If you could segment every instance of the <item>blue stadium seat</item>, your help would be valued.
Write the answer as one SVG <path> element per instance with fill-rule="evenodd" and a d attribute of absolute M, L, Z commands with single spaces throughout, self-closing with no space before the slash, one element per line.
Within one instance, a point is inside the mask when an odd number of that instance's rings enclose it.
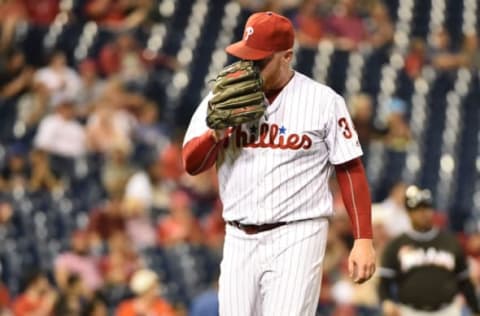
<path fill-rule="evenodd" d="M 379 81 L 382 66 L 388 61 L 389 56 L 389 52 L 387 48 L 382 48 L 384 49 L 375 50 L 367 57 L 365 63 L 361 81 L 362 91 L 366 93 L 370 94 L 374 96 L 379 92 L 380 84 L 380 79 Z"/>
<path fill-rule="evenodd" d="M 311 77 L 314 64 L 315 56 L 317 53 L 317 49 L 308 48 L 304 47 L 298 47 L 298 50 L 296 54 L 296 64 L 295 69 L 301 73 L 306 75 Z"/>
<path fill-rule="evenodd" d="M 431 5 L 431 1 L 416 1 L 413 10 L 414 15 L 413 17 L 411 35 L 413 37 L 419 37 L 425 39 L 429 30 L 429 25 Z"/>
<path fill-rule="evenodd" d="M 348 67 L 349 61 L 349 52 L 339 50 L 335 50 L 332 56 L 331 63 L 328 73 L 327 78 L 327 84 L 334 90 L 338 93 L 342 94 L 345 88 L 346 76 L 346 71 Z"/>
<path fill-rule="evenodd" d="M 458 50 L 462 47 L 462 43 L 463 37 L 462 33 L 463 9 L 463 1 L 446 1 L 446 11 L 445 26 L 446 30 L 450 33 L 451 39 L 451 44 L 453 49 Z"/>
<path fill-rule="evenodd" d="M 477 74 L 472 81 L 470 92 L 466 97 L 462 105 L 464 108 L 462 123 L 463 127 L 460 140 L 457 163 L 458 163 L 458 170 L 455 181 L 456 185 L 455 195 L 451 203 L 450 222 L 454 230 L 458 231 L 463 229 L 465 221 L 469 218 L 473 207 L 473 198 L 475 189 L 476 173 L 471 170 L 476 170 L 477 150 L 479 143 L 478 134 L 480 130 L 480 108 L 477 101 L 480 100 L 479 79 Z"/>
<path fill-rule="evenodd" d="M 439 73 L 438 77 L 432 85 L 428 102 L 429 110 L 429 116 L 426 121 L 428 125 L 425 132 L 425 136 L 428 141 L 424 143 L 427 148 L 423 148 L 423 165 L 419 184 L 423 187 L 430 188 L 435 197 L 436 191 L 436 184 L 438 180 L 438 174 L 440 159 L 442 136 L 442 132 L 444 128 L 446 105 L 446 93 L 451 90 L 453 82 L 452 77 L 450 73 Z"/>
<path fill-rule="evenodd" d="M 175 11 L 170 19 L 167 23 L 167 34 L 163 48 L 163 52 L 169 55 L 176 55 L 176 54 L 180 48 L 181 42 L 184 36 L 184 31 L 187 25 L 189 16 L 190 17 L 193 0 L 186 0 L 182 1 L 175 1 Z"/>

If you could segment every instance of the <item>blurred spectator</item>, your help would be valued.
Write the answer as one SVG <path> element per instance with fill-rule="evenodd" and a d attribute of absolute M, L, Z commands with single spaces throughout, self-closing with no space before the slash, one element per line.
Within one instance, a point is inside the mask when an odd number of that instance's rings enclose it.
<path fill-rule="evenodd" d="M 389 237 L 393 238 L 411 229 L 410 221 L 405 206 L 405 196 L 406 184 L 402 182 L 396 182 L 390 190 L 388 197 L 380 203 L 374 203 L 372 206 L 372 216 L 382 218 L 385 229 Z"/>
<path fill-rule="evenodd" d="M 122 194 L 115 192 L 110 195 L 109 200 L 99 207 L 94 209 L 90 212 L 87 228 L 94 243 L 105 242 L 111 238 L 116 232 L 125 232 L 126 226 L 122 204 Z"/>
<path fill-rule="evenodd" d="M 42 84 L 38 83 L 34 84 L 32 83 L 29 90 L 20 97 L 17 106 L 18 110 L 16 120 L 16 128 L 21 127 L 21 132 L 16 134 L 17 137 L 21 137 L 27 141 L 31 141 L 31 139 L 35 133 L 38 126 L 42 118 L 46 115 L 49 103 L 49 93 L 46 87 Z"/>
<path fill-rule="evenodd" d="M 388 111 L 386 115 L 387 132 L 384 138 L 386 146 L 390 149 L 396 151 L 405 151 L 408 144 L 411 139 L 411 134 L 409 125 L 405 118 L 406 109 L 407 105 L 405 101 L 397 97 L 393 97 L 388 100 Z"/>
<path fill-rule="evenodd" d="M 178 183 L 181 179 L 185 172 L 183 165 L 181 151 L 182 153 L 182 148 L 181 144 L 174 138 L 170 143 L 162 148 L 159 159 L 162 165 L 162 175 L 165 180 L 175 183 Z"/>
<path fill-rule="evenodd" d="M 143 58 L 142 49 L 133 34 L 127 32 L 116 36 L 113 42 L 106 45 L 102 48 L 99 54 L 99 65 L 104 75 L 109 76 L 116 75 L 127 87 L 141 90 L 145 85 L 147 78 L 147 73 L 146 62 Z"/>
<path fill-rule="evenodd" d="M 45 151 L 48 153 L 70 158 L 81 157 L 86 153 L 86 135 L 83 126 L 75 120 L 75 105 L 73 100 L 69 99 L 63 99 L 56 105 L 54 113 L 51 114 L 42 119 L 37 132 L 35 136 L 34 143 L 36 147 Z"/>
<path fill-rule="evenodd" d="M 57 294 L 50 284 L 44 273 L 34 271 L 36 272 L 30 272 L 26 280 L 24 290 L 19 296 L 15 298 L 12 304 L 12 310 L 15 316 L 29 316 L 33 315 L 40 316 L 49 316 L 52 314 L 57 298 Z"/>
<path fill-rule="evenodd" d="M 78 69 L 80 77 L 80 89 L 76 97 L 76 101 L 78 105 L 77 112 L 77 117 L 85 118 L 93 111 L 95 102 L 101 97 L 105 84 L 104 80 L 100 78 L 98 72 L 98 68 L 95 61 L 91 59 L 87 59 L 78 64 Z"/>
<path fill-rule="evenodd" d="M 59 12 L 60 6 L 60 0 L 19 0 L 24 2 L 27 10 L 30 22 L 34 24 L 43 26 L 47 26 L 52 23 Z"/>
<path fill-rule="evenodd" d="M 38 149 L 34 149 L 28 154 L 27 149 L 23 144 L 18 143 L 11 146 L 7 154 L 7 165 L 2 169 L 0 179 L 0 188 L 9 191 L 18 189 L 36 192 L 40 191 L 51 192 L 56 189 L 62 189 L 62 184 L 50 167 L 49 159 L 46 153 Z"/>
<path fill-rule="evenodd" d="M 15 44 L 15 36 L 19 27 L 21 23 L 25 22 L 27 16 L 25 7 L 22 1 L 14 0 L 5 0 L 0 3 L 0 54 L 4 53 L 11 47 Z"/>
<path fill-rule="evenodd" d="M 221 253 L 225 234 L 225 223 L 222 216 L 222 210 L 223 206 L 219 198 L 217 200 L 212 210 L 203 218 L 201 223 L 204 236 L 206 244 L 213 250 L 215 250 Z"/>
<path fill-rule="evenodd" d="M 91 301 L 86 304 L 85 305 L 84 312 L 83 310 L 82 316 L 109 316 L 108 312 L 108 308 L 106 303 L 104 299 L 98 295 L 95 295 Z"/>
<path fill-rule="evenodd" d="M 12 206 L 9 202 L 3 201 L 1 201 L 0 204 L 0 227 L 9 223 L 11 219 L 13 214 L 13 210 Z M 2 296 L 1 294 L 2 292 L 0 289 L 0 299 Z"/>
<path fill-rule="evenodd" d="M 10 310 L 10 305 L 11 303 L 10 299 L 10 295 L 7 287 L 0 281 L 0 316 L 13 316 L 13 315 Z M 0 224 L 1 226 L 1 221 Z"/>
<path fill-rule="evenodd" d="M 169 215 L 161 219 L 157 228 L 157 234 L 158 242 L 164 246 L 172 246 L 181 243 L 200 243 L 203 238 L 199 223 L 193 213 L 192 208 L 192 202 L 187 193 L 180 191 L 174 191 L 171 195 L 169 210 Z"/>
<path fill-rule="evenodd" d="M 422 38 L 413 38 L 410 43 L 409 50 L 405 59 L 405 64 L 404 68 L 407 75 L 412 79 L 416 79 L 421 73 L 423 67 L 426 61 L 426 44 Z"/>
<path fill-rule="evenodd" d="M 20 143 L 16 143 L 11 145 L 7 152 L 6 159 L 6 165 L 2 168 L 1 172 L 0 183 L 0 188 L 7 191 L 12 191 L 16 189 L 19 189 L 23 190 L 27 189 L 30 176 L 30 169 L 28 163 L 28 148 L 24 145 Z"/>
<path fill-rule="evenodd" d="M 30 153 L 30 163 L 31 173 L 29 183 L 29 189 L 34 192 L 42 190 L 45 192 L 51 192 L 57 189 L 62 189 L 62 184 L 58 178 L 51 169 L 48 155 L 44 151 L 37 149 L 33 149 Z"/>
<path fill-rule="evenodd" d="M 81 278 L 77 274 L 72 274 L 67 278 L 67 282 L 66 287 L 61 293 L 56 303 L 54 310 L 54 315 L 77 316 L 81 316 L 84 303 L 85 303 L 85 299 L 83 294 L 84 290 Z"/>
<path fill-rule="evenodd" d="M 135 119 L 126 111 L 115 106 L 115 104 L 111 104 L 104 102 L 100 102 L 88 120 L 86 128 L 88 146 L 91 151 L 107 154 L 116 149 L 118 149 L 128 154 L 132 148 L 131 136 L 133 132 L 133 128 L 135 124 Z"/>
<path fill-rule="evenodd" d="M 324 37 L 325 29 L 323 18 L 325 17 L 321 15 L 321 11 L 322 0 L 303 0 L 293 20 L 295 28 L 297 33 L 296 37 L 300 46 L 316 48 L 319 42 Z"/>
<path fill-rule="evenodd" d="M 210 288 L 199 295 L 193 299 L 190 310 L 189 316 L 218 316 L 219 314 L 218 309 L 219 311 L 218 302 L 218 288 Z"/>
<path fill-rule="evenodd" d="M 376 2 L 372 7 L 370 11 L 370 17 L 368 25 L 368 41 L 375 49 L 382 48 L 389 44 L 393 41 L 394 29 L 389 13 L 386 6 L 381 2 Z"/>
<path fill-rule="evenodd" d="M 364 150 L 368 150 L 368 147 L 372 138 L 376 137 L 377 131 L 373 124 L 373 117 L 372 119 L 373 111 L 372 98 L 367 94 L 363 93 L 359 93 L 351 97 L 348 101 L 353 123 L 357 132 L 359 141 L 361 145 Z"/>
<path fill-rule="evenodd" d="M 238 3 L 244 8 L 252 12 L 257 11 L 272 11 L 276 12 L 281 13 L 285 11 L 290 11 L 296 9 L 300 4 L 302 0 L 237 0 Z"/>
<path fill-rule="evenodd" d="M 13 98 L 20 96 L 23 92 L 27 91 L 30 85 L 31 80 L 33 76 L 33 69 L 26 64 L 24 53 L 20 50 L 12 47 L 6 54 L 4 61 L 0 63 L 0 101 Z"/>
<path fill-rule="evenodd" d="M 124 150 L 126 149 L 119 146 L 118 148 L 113 148 L 112 151 L 107 154 L 105 158 L 105 162 L 101 171 L 101 175 L 102 183 L 107 192 L 111 194 L 118 194 L 118 192 L 123 192 L 127 183 L 129 178 L 134 174 L 134 170 L 130 163 L 128 153 Z"/>
<path fill-rule="evenodd" d="M 135 248 L 140 249 L 146 247 L 152 246 L 156 244 L 156 234 L 150 218 L 150 213 L 153 207 L 160 208 L 165 208 L 168 204 L 168 198 L 170 189 L 163 182 L 162 174 L 163 170 L 161 163 L 156 158 L 152 158 L 147 163 L 146 161 L 144 170 L 140 170 L 131 177 L 127 184 L 124 199 L 127 222 L 127 232 L 133 241 Z"/>
<path fill-rule="evenodd" d="M 462 65 L 466 67 L 480 69 L 480 61 L 479 40 L 478 35 L 476 31 L 465 32 L 464 36 L 461 53 L 464 57 L 464 61 Z"/>
<path fill-rule="evenodd" d="M 101 287 L 103 282 L 102 277 L 99 272 L 97 265 L 97 261 L 90 253 L 90 246 L 88 233 L 85 231 L 77 231 L 72 234 L 71 241 L 71 249 L 57 255 L 54 261 L 54 272 L 56 282 L 60 289 L 66 289 L 68 284 L 68 279 L 71 275 L 76 274 L 80 277 L 88 294 L 90 294 Z"/>
<path fill-rule="evenodd" d="M 124 1 L 112 0 L 87 0 L 85 7 L 85 12 L 88 18 L 98 23 L 102 26 L 116 31 L 120 31 L 137 27 L 145 20 L 154 2 L 151 0 Z"/>
<path fill-rule="evenodd" d="M 130 279 L 134 272 L 139 269 L 142 265 L 140 258 L 134 250 L 130 241 L 124 231 L 118 230 L 111 234 L 108 240 L 108 252 L 102 259 L 100 265 L 102 274 L 104 277 L 106 287 L 127 287 Z"/>
<path fill-rule="evenodd" d="M 143 269 L 136 271 L 130 282 L 130 287 L 135 296 L 135 297 L 120 304 L 116 312 L 116 316 L 126 316 L 149 315 L 153 315 L 172 316 L 176 315 L 174 309 L 164 300 L 158 296 L 160 285 L 158 277 L 152 270 Z"/>
<path fill-rule="evenodd" d="M 466 64 L 465 55 L 460 52 L 453 49 L 452 48 L 450 35 L 447 29 L 443 27 L 440 27 L 433 31 L 432 38 L 430 44 L 428 48 L 428 56 L 432 65 L 438 70 L 445 71 L 454 70 Z"/>
<path fill-rule="evenodd" d="M 188 192 L 191 197 L 195 202 L 195 214 L 198 216 L 203 216 L 205 213 L 210 211 L 214 206 L 217 201 L 218 193 L 218 184 L 216 176 L 216 168 L 212 168 L 202 173 L 195 176 L 191 176 L 185 173 L 181 179 L 181 187 Z"/>
<path fill-rule="evenodd" d="M 340 0 L 334 9 L 332 14 L 327 19 L 326 24 L 327 32 L 333 39 L 337 48 L 341 50 L 348 50 L 346 51 L 357 49 L 361 43 L 367 40 L 367 33 L 364 22 L 357 12 L 357 4 L 356 0 Z"/>
<path fill-rule="evenodd" d="M 126 85 L 122 81 L 115 77 L 109 77 L 102 92 L 101 96 L 99 100 L 100 105 L 96 105 L 101 107 L 101 104 L 106 104 L 116 110 L 123 110 L 127 111 L 132 114 L 138 113 L 147 103 L 149 101 L 141 94 L 128 91 Z"/>
<path fill-rule="evenodd" d="M 136 142 L 158 151 L 158 152 L 162 151 L 169 142 L 168 136 L 168 127 L 160 121 L 158 110 L 158 107 L 152 102 L 148 102 L 145 106 L 141 108 L 138 118 L 138 124 L 135 128 L 135 132 L 134 133 Z"/>
<path fill-rule="evenodd" d="M 48 65 L 37 70 L 34 77 L 34 82 L 42 84 L 46 86 L 51 96 L 51 102 L 55 104 L 61 99 L 65 99 L 66 98 L 74 100 L 79 92 L 80 92 L 81 84 L 80 78 L 74 69 L 70 68 L 67 64 L 67 60 L 64 52 L 60 51 L 56 51 L 51 54 Z"/>
<path fill-rule="evenodd" d="M 169 204 L 170 192 L 176 184 L 165 181 L 165 168 L 161 160 L 154 151 L 147 156 L 142 164 L 143 168 L 130 177 L 126 187 L 125 198 L 127 212 L 134 213 L 137 211 L 148 211 L 154 208 L 158 208 L 163 209 L 168 208 Z"/>

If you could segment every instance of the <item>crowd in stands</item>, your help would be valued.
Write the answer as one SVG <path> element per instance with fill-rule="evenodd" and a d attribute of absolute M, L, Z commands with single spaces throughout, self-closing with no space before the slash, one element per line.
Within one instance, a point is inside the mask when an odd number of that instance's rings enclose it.
<path fill-rule="evenodd" d="M 222 249 L 224 228 L 214 169 L 193 178 L 183 170 L 181 151 L 184 128 L 165 116 L 166 82 L 181 67 L 175 56 L 160 52 L 153 54 L 146 49 L 141 37 L 154 19 L 158 19 L 158 2 L 154 0 L 91 0 L 73 1 L 74 7 L 67 13 L 63 11 L 60 0 L 1 0 L 0 5 L 0 274 L 0 316 L 15 315 L 89 315 L 203 315 L 216 309 L 215 289 Z M 296 26 L 298 46 L 313 50 L 323 41 L 331 42 L 337 49 L 348 51 L 386 49 L 394 40 L 394 17 L 381 0 L 308 0 L 260 1 L 238 0 L 239 4 L 247 11 L 270 9 L 289 15 Z M 324 279 L 320 298 L 319 315 L 375 315 L 379 313 L 375 278 L 363 286 L 355 285 L 348 279 L 346 261 L 353 237 L 338 189 L 332 178 L 336 215 L 332 220 L 324 266 Z M 373 121 L 375 96 L 360 92 L 347 100 L 367 161 L 370 142 L 377 142 L 392 150 L 404 151 L 411 138 L 407 117 L 409 102 L 396 97 L 388 99 L 387 112 L 380 122 Z M 480 66 L 477 34 L 465 34 L 461 45 L 452 45 L 447 28 L 435 30 L 431 43 L 421 38 L 413 39 L 405 58 L 404 72 L 411 78 L 418 77 L 424 65 L 429 64 L 441 71 Z M 60 19 L 71 21 L 95 21 L 100 28 L 109 34 L 109 39 L 84 59 L 77 60 L 61 47 L 35 51 L 42 43 L 35 45 L 30 37 L 25 38 L 27 30 L 47 27 Z M 403 201 L 405 184 L 400 182 L 392 186 L 389 195 L 376 201 L 373 213 L 375 243 L 379 259 L 385 242 L 409 228 Z M 208 258 L 210 270 L 195 289 L 189 288 L 189 271 L 195 267 L 181 265 L 180 258 L 196 251 Z M 480 287 L 480 233 L 459 236 L 472 262 L 472 277 Z M 17 274 L 11 256 L 24 257 L 30 248 L 21 248 L 24 242 L 52 252 L 43 265 L 38 262 L 40 255 L 29 264 L 22 263 Z M 155 262 L 158 254 L 163 254 L 169 268 L 167 273 Z M 54 212 L 63 213 L 60 224 L 47 225 Z M 438 212 L 438 225 L 447 226 L 447 220 Z M 12 241 L 16 248 L 9 252 L 7 240 Z M 23 218 L 30 202 L 34 208 Z M 197 104 L 190 104 L 192 113 Z"/>

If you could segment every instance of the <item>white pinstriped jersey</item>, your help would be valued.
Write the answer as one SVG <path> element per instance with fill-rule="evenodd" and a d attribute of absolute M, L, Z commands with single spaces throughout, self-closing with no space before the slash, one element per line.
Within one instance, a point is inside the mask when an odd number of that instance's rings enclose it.
<path fill-rule="evenodd" d="M 265 115 L 259 122 L 243 125 L 233 130 L 226 144 L 217 157 L 217 170 L 219 179 L 220 195 L 224 209 L 223 214 L 225 221 L 236 220 L 244 224 L 261 224 L 321 217 L 332 215 L 332 198 L 328 183 L 334 165 L 344 163 L 362 155 L 362 150 L 343 99 L 330 88 L 315 81 L 295 71 L 295 75 L 268 107 Z M 194 114 L 184 140 L 184 144 L 207 131 L 206 116 L 208 100 L 212 97 L 210 92 L 203 100 Z"/>

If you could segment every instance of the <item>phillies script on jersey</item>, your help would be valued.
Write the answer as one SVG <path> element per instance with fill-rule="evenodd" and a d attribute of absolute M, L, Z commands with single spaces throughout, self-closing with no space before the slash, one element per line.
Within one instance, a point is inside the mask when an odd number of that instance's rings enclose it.
<path fill-rule="evenodd" d="M 232 140 L 237 147 L 263 148 L 282 149 L 291 149 L 295 150 L 302 149 L 309 149 L 312 145 L 312 140 L 308 135 L 304 134 L 300 135 L 296 133 L 287 134 L 285 126 L 280 127 L 276 124 L 272 124 L 262 123 L 259 129 L 254 125 L 249 130 L 249 132 L 243 130 L 241 126 L 229 130 L 228 137 L 234 132 L 235 135 L 231 138 L 227 138 L 224 143 L 224 147 L 227 148 Z"/>

